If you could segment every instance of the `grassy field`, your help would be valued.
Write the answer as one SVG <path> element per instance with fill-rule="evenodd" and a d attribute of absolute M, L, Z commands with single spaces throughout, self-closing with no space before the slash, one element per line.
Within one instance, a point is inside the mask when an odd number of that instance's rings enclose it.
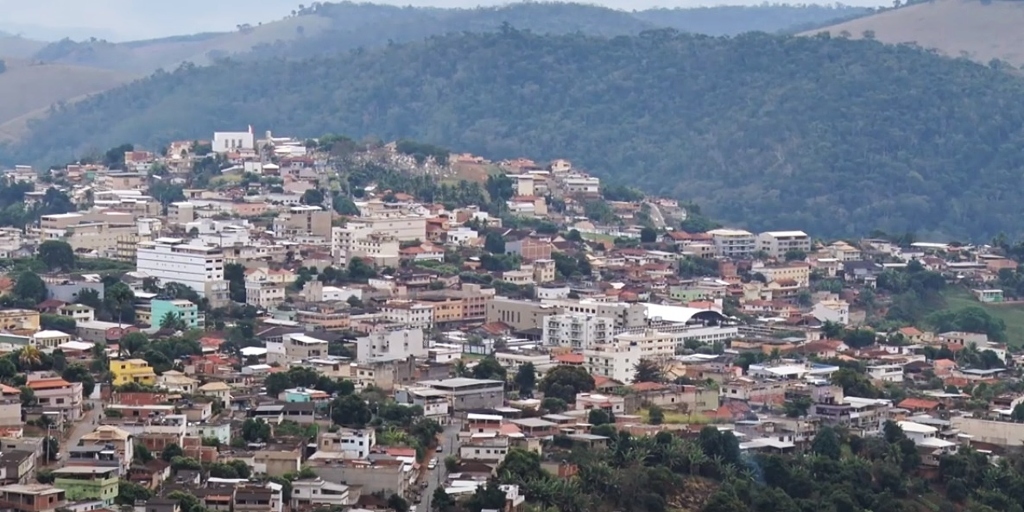
<path fill-rule="evenodd" d="M 1014 347 L 1024 346 L 1024 304 L 983 304 L 974 299 L 970 292 L 963 288 L 955 287 L 948 290 L 944 295 L 949 309 L 956 311 L 971 307 L 981 307 L 994 317 L 1002 319 L 1006 323 L 1008 344 Z"/>

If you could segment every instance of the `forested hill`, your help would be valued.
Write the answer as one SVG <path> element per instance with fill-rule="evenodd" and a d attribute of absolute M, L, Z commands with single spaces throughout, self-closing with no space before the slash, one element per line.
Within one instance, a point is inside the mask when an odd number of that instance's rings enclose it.
<path fill-rule="evenodd" d="M 648 32 L 636 37 L 543 36 L 512 30 L 489 34 L 460 34 L 315 60 L 223 64 L 160 74 L 73 105 L 36 124 L 25 144 L 4 150 L 2 162 L 60 162 L 78 154 L 131 141 L 155 148 L 169 140 L 208 137 L 214 131 L 248 126 L 308 137 L 330 132 L 387 139 L 410 138 L 497 158 L 525 155 L 539 159 L 566 157 L 607 179 L 701 203 L 715 217 L 754 228 L 799 228 L 824 236 L 869 232 L 873 229 L 984 240 L 1001 231 L 1020 237 L 1024 207 L 1019 191 L 1024 164 L 1024 82 L 998 70 L 963 60 L 946 59 L 909 46 L 889 46 L 873 41 L 749 34 L 730 38 L 684 35 L 669 31 Z"/>

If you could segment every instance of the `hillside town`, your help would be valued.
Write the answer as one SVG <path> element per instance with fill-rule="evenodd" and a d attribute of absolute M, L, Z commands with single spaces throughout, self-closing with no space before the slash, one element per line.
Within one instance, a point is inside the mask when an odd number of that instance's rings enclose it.
<path fill-rule="evenodd" d="M 582 470 L 569 454 L 614 449 L 627 436 L 708 448 L 708 439 L 734 444 L 740 455 L 820 452 L 826 437 L 903 439 L 905 470 L 929 479 L 942 472 L 942 461 L 968 449 L 994 464 L 1024 443 L 1024 385 L 1020 380 L 1024 336 L 998 316 L 1024 293 L 1018 269 L 1024 247 L 1001 239 L 988 244 L 921 242 L 906 234 L 823 241 L 793 225 L 759 233 L 715 224 L 694 206 L 604 183 L 567 161 L 491 160 L 414 142 L 366 143 L 331 135 L 307 141 L 250 130 L 216 133 L 208 141 L 179 141 L 153 153 L 126 146 L 53 169 L 15 166 L 0 179 L 0 292 L 0 508 L 22 512 L 92 511 L 197 512 L 540 510 L 538 503 L 573 510 L 503 477 L 536 465 L 554 480 L 570 480 Z M 684 465 L 696 473 L 718 462 L 696 448 Z"/>

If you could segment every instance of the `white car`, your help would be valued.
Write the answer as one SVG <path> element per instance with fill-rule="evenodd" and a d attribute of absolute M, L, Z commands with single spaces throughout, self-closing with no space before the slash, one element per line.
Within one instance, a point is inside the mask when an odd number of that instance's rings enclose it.
<path fill-rule="evenodd" d="M 437 459 L 435 458 L 429 461 L 428 465 L 428 469 L 433 470 L 436 468 L 437 464 Z"/>

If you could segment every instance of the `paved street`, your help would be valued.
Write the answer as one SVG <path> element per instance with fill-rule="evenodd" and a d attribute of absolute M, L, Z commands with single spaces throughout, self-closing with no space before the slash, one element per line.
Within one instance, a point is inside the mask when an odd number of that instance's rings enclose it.
<path fill-rule="evenodd" d="M 446 479 L 446 471 L 444 460 L 448 455 L 456 454 L 458 452 L 457 439 L 457 434 L 461 428 L 461 423 L 455 422 L 446 426 L 441 436 L 443 450 L 433 455 L 438 461 L 437 467 L 432 471 L 428 469 L 422 478 L 425 478 L 428 485 L 424 491 L 422 503 L 416 506 L 416 512 L 431 512 L 431 500 L 436 488 L 444 483 Z"/>
<path fill-rule="evenodd" d="M 649 202 L 646 203 L 649 206 L 650 210 L 649 209 L 651 219 L 657 228 L 662 229 L 666 228 L 666 223 L 664 217 L 659 208 L 656 204 Z"/>
<path fill-rule="evenodd" d="M 92 405 L 92 409 L 84 412 L 83 419 L 73 425 L 68 435 L 65 439 L 61 440 L 60 447 L 61 458 L 53 465 L 57 466 L 62 466 L 67 459 L 70 447 L 76 446 L 83 436 L 95 430 L 97 426 L 97 421 L 101 416 L 103 412 L 102 400 L 86 400 L 85 402 Z"/>

